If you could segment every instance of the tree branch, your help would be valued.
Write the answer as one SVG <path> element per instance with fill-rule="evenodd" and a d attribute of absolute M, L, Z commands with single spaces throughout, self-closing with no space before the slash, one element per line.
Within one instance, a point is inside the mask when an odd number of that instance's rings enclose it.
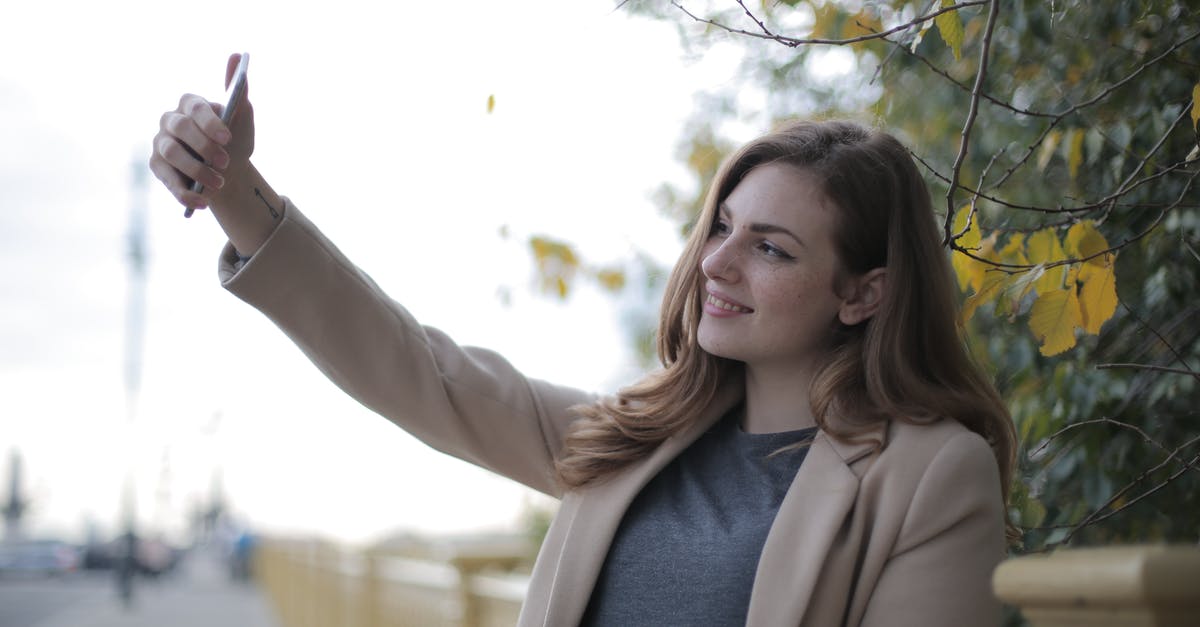
<path fill-rule="evenodd" d="M 916 25 L 929 21 L 942 14 L 968 7 L 982 5 L 991 0 L 969 0 L 945 7 L 884 31 L 846 39 L 811 38 L 804 39 L 788 37 L 774 33 L 767 28 L 765 24 L 742 5 L 747 14 L 756 22 L 764 32 L 760 33 L 733 28 L 713 20 L 702 18 L 690 12 L 676 0 L 672 0 L 671 4 L 695 21 L 713 26 L 728 32 L 760 39 L 775 41 L 783 45 L 794 48 L 804 45 L 845 45 L 885 38 L 889 35 L 911 28 Z"/>
<path fill-rule="evenodd" d="M 1096 369 L 1100 370 L 1111 369 L 1123 369 L 1121 368 L 1148 370 L 1158 372 L 1180 374 L 1186 374 L 1200 380 L 1200 374 L 1190 369 L 1175 368 L 1148 364 L 1126 363 L 1105 363 L 1096 365 Z"/>
<path fill-rule="evenodd" d="M 987 21 L 979 58 L 979 67 L 971 97 L 969 111 L 961 135 L 959 150 L 953 165 L 951 179 L 946 195 L 947 213 L 944 225 L 944 244 L 954 244 L 955 240 L 952 233 L 953 216 L 955 211 L 954 194 L 957 188 L 962 166 L 968 151 L 970 137 L 978 112 L 980 96 L 987 71 L 993 32 L 999 10 L 999 0 L 990 0 Z"/>

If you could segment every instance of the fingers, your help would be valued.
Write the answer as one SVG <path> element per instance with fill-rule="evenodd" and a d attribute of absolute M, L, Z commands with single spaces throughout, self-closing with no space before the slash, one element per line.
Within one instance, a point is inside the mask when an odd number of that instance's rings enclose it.
<path fill-rule="evenodd" d="M 215 170 L 201 161 L 196 154 L 170 135 L 160 132 L 155 139 L 149 165 L 151 170 L 177 200 L 186 206 L 193 207 L 207 206 L 208 202 L 206 195 L 192 191 L 192 182 L 199 182 L 208 190 L 217 190 L 224 186 L 224 178 Z"/>
<path fill-rule="evenodd" d="M 206 196 L 191 189 L 193 181 L 202 184 L 206 189 L 217 190 L 224 186 L 224 179 L 219 172 L 229 165 L 230 157 L 222 145 L 230 140 L 230 134 L 215 113 L 212 104 L 196 96 L 185 95 L 176 110 L 163 114 L 160 120 L 160 129 L 154 140 L 150 164 L 151 171 L 183 205 L 190 207 L 207 206 Z"/>
<path fill-rule="evenodd" d="M 219 106 L 209 102 L 201 97 L 191 94 L 185 94 L 181 98 L 176 112 L 191 118 L 194 124 L 206 138 L 220 145 L 228 144 L 232 136 L 230 131 L 219 117 Z"/>

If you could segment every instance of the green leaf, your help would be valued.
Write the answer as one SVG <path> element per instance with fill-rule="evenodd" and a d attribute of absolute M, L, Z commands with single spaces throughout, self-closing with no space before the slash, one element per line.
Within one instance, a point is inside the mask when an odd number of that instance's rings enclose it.
<path fill-rule="evenodd" d="M 943 40 L 952 50 L 955 60 L 961 60 L 961 49 L 965 32 L 957 9 L 940 14 L 934 18 L 938 30 Z M 954 0 L 941 0 L 941 7 L 955 6 Z"/>

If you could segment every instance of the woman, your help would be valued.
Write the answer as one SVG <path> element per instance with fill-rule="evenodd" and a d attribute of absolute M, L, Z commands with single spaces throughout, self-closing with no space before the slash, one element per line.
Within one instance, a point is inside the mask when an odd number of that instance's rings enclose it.
<path fill-rule="evenodd" d="M 666 289 L 658 338 L 663 368 L 608 399 L 524 377 L 494 352 L 458 346 L 438 330 L 421 326 L 338 251 L 290 201 L 277 195 L 249 161 L 253 146 L 253 111 L 245 101 L 228 129 L 220 123 L 215 106 L 190 94 L 162 118 L 149 166 L 182 204 L 209 207 L 230 238 L 219 270 L 224 286 L 272 318 L 344 391 L 434 447 L 563 499 L 537 559 L 520 625 L 984 625 L 998 622 L 1000 608 L 990 593 L 990 575 L 1005 549 L 1005 512 L 1015 439 L 1007 411 L 991 385 L 970 362 L 958 333 L 952 277 L 936 231 L 927 190 L 904 147 L 889 135 L 841 122 L 793 124 L 752 142 L 725 162 Z M 203 195 L 189 191 L 193 179 L 206 186 Z"/>

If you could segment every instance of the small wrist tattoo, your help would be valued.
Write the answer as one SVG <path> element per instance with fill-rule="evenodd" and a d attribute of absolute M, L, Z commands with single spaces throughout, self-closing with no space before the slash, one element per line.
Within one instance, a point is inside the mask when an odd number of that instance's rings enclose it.
<path fill-rule="evenodd" d="M 268 202 L 262 194 L 259 188 L 255 187 L 255 194 L 268 209 L 273 219 L 279 219 L 280 215 L 278 211 Z"/>

